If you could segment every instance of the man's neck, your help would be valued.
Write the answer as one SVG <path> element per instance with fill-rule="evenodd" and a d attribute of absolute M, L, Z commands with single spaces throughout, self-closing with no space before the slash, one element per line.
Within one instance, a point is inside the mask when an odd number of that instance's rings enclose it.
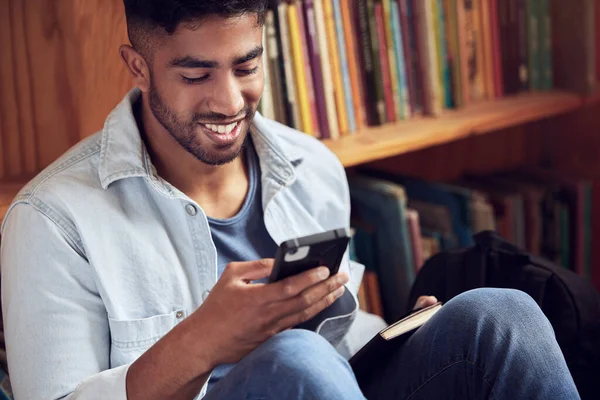
<path fill-rule="evenodd" d="M 134 107 L 137 123 L 153 164 L 159 176 L 184 193 L 199 204 L 208 216 L 222 219 L 234 216 L 240 209 L 245 199 L 249 186 L 249 182 L 245 151 L 232 162 L 221 166 L 214 166 L 203 163 L 183 148 L 156 120 L 142 103 L 141 98 Z"/>

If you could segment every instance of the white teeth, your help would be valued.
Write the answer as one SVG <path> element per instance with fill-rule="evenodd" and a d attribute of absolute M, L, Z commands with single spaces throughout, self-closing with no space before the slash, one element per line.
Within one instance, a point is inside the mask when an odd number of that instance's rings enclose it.
<path fill-rule="evenodd" d="M 223 134 L 228 134 L 232 132 L 236 127 L 238 123 L 237 122 L 232 124 L 226 125 L 218 125 L 210 124 L 203 125 L 207 128 L 216 133 Z"/>

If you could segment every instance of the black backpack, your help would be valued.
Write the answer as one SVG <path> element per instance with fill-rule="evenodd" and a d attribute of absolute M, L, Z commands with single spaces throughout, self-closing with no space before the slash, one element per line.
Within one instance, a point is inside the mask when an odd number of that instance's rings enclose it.
<path fill-rule="evenodd" d="M 469 248 L 446 251 L 436 255 L 426 262 L 420 271 L 412 288 L 408 304 L 414 304 L 420 295 L 434 295 L 441 301 L 445 302 L 465 291 L 482 287 L 511 288 L 526 292 L 536 301 L 553 326 L 557 339 L 579 391 L 582 399 L 600 399 L 600 313 L 600 295 L 586 279 L 539 257 L 534 256 L 518 248 L 495 233 L 486 231 L 474 236 L 475 245 Z"/>

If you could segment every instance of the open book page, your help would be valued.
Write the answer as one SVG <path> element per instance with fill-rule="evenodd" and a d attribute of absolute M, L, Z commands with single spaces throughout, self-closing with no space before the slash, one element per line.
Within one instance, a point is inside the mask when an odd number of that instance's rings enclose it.
<path fill-rule="evenodd" d="M 390 340 L 415 329 L 423 325 L 442 307 L 442 303 L 438 302 L 438 303 L 415 312 L 400 320 L 381 331 L 380 334 L 385 340 Z"/>

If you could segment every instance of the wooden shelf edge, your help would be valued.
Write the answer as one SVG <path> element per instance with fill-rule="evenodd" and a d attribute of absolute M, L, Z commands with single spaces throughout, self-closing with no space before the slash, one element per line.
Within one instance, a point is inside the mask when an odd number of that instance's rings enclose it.
<path fill-rule="evenodd" d="M 367 129 L 335 140 L 327 140 L 323 141 L 338 157 L 346 168 L 447 143 L 475 135 L 479 135 L 555 116 L 577 110 L 585 105 L 585 100 L 577 94 L 562 92 L 550 92 L 548 93 L 527 93 L 479 103 L 457 110 L 448 110 L 440 117 L 425 117 Z"/>

